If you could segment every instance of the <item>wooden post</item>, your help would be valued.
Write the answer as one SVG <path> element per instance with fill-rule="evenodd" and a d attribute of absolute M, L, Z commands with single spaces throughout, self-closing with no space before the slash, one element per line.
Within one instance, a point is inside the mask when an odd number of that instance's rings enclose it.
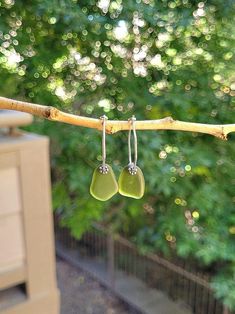
<path fill-rule="evenodd" d="M 223 314 L 230 314 L 230 311 L 227 306 L 224 305 L 223 308 Z"/>
<path fill-rule="evenodd" d="M 112 231 L 109 231 L 107 234 L 107 243 L 108 261 L 108 276 L 110 287 L 113 289 L 115 289 L 115 265 L 114 254 L 115 256 L 114 247 L 114 237 Z"/>

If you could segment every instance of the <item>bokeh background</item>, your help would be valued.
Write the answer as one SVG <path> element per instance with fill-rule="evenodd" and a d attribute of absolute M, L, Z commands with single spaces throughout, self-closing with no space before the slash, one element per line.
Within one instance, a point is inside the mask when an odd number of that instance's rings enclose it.
<path fill-rule="evenodd" d="M 210 0 L 204 2 L 183 0 L 161 1 L 146 0 L 126 1 L 93 0 L 79 1 L 47 0 L 23 1 L 5 0 L 0 2 L 0 95 L 53 106 L 65 111 L 90 117 L 98 117 L 104 114 L 110 119 L 127 119 L 134 114 L 139 119 L 157 119 L 169 116 L 179 120 L 222 124 L 235 122 L 235 6 L 234 1 Z M 227 142 L 207 135 L 168 131 L 138 131 L 138 159 L 146 180 L 146 191 L 142 200 L 133 200 L 117 195 L 107 202 L 96 201 L 88 192 L 93 170 L 101 161 L 101 133 L 93 130 L 36 119 L 34 124 L 29 130 L 49 136 L 51 141 L 51 159 L 54 209 L 60 215 L 62 224 L 70 228 L 73 235 L 80 238 L 95 220 L 127 237 L 136 244 L 141 252 L 156 252 L 168 256 L 175 255 L 185 259 L 192 259 L 213 276 L 211 284 L 218 298 L 231 308 L 235 307 L 235 136 L 231 134 Z M 112 165 L 117 176 L 128 161 L 126 131 L 107 137 L 107 161 Z"/>

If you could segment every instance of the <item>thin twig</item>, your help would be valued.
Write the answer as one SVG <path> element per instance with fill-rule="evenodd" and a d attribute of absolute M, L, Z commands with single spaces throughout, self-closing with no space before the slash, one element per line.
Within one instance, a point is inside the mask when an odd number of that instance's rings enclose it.
<path fill-rule="evenodd" d="M 29 113 L 42 118 L 45 118 L 52 121 L 56 121 L 79 126 L 101 130 L 102 128 L 102 124 L 99 119 L 97 119 L 70 114 L 63 112 L 52 106 L 46 106 L 0 97 L 0 109 L 6 109 L 20 111 Z M 175 120 L 170 117 L 166 117 L 166 118 L 155 120 L 136 121 L 136 130 L 172 130 L 194 132 L 209 134 L 224 140 L 227 140 L 227 135 L 231 132 L 235 132 L 235 124 L 216 125 L 187 122 Z M 106 132 L 112 134 L 113 134 L 119 131 L 129 130 L 130 126 L 129 121 L 108 120 L 106 123 Z"/>

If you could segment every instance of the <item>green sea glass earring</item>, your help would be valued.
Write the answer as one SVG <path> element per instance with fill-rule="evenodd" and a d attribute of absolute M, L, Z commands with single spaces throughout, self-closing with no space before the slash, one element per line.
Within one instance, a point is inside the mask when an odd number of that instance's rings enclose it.
<path fill-rule="evenodd" d="M 125 196 L 137 199 L 139 199 L 143 197 L 145 188 L 145 182 L 142 170 L 137 166 L 137 137 L 136 133 L 135 124 L 136 119 L 134 116 L 129 120 L 131 124 L 131 126 L 129 131 L 128 140 L 128 145 L 129 163 L 128 165 L 124 167 L 120 175 L 118 183 L 119 185 L 119 193 Z M 134 162 L 132 162 L 131 143 L 131 131 L 133 131 L 134 141 Z"/>
<path fill-rule="evenodd" d="M 102 129 L 102 164 L 95 169 L 93 174 L 92 181 L 90 187 L 90 192 L 93 197 L 101 201 L 105 201 L 109 199 L 118 192 L 118 185 L 116 180 L 115 175 L 110 165 L 106 164 L 106 157 L 105 128 L 107 117 L 103 116 L 99 119 L 101 119 L 103 128 Z"/>

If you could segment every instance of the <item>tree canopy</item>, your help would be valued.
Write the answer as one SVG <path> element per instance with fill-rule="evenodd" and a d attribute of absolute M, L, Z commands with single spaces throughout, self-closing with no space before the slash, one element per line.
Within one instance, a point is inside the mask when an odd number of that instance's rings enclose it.
<path fill-rule="evenodd" d="M 0 2 L 0 96 L 13 97 L 47 105 L 82 115 L 98 117 L 105 113 L 111 119 L 127 119 L 134 113 L 138 119 L 158 119 L 169 115 L 176 119 L 205 123 L 235 123 L 235 77 L 234 73 L 235 38 L 235 1 L 210 0 L 202 2 L 183 0 L 134 0 L 66 1 L 47 0 L 23 1 L 5 0 Z M 162 251 L 165 255 L 176 254 L 185 258 L 192 257 L 212 268 L 214 273 L 213 286 L 218 297 L 231 307 L 235 306 L 235 147 L 233 135 L 225 142 L 207 135 L 168 131 L 138 131 L 139 164 L 145 174 L 146 190 L 144 198 L 137 201 L 117 195 L 105 203 L 93 199 L 89 194 L 89 187 L 93 170 L 101 161 L 101 136 L 99 132 L 37 119 L 31 130 L 49 135 L 51 139 L 52 171 L 54 208 L 63 216 L 63 223 L 70 227 L 73 234 L 79 237 L 97 219 L 135 241 L 141 250 Z M 107 137 L 107 156 L 117 175 L 128 162 L 127 151 L 127 133 L 122 133 Z"/>

